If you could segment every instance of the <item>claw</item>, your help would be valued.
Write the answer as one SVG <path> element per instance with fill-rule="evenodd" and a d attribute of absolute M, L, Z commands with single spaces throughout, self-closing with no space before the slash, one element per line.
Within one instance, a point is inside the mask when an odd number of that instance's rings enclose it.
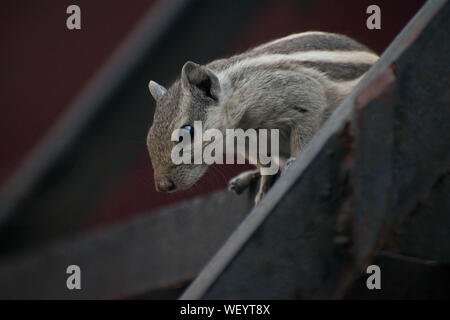
<path fill-rule="evenodd" d="M 237 194 L 241 194 L 244 190 L 248 188 L 253 180 L 258 178 L 260 173 L 259 174 L 259 170 L 249 170 L 251 171 L 246 171 L 233 178 L 229 181 L 228 188 L 228 190 L 235 192 Z"/>

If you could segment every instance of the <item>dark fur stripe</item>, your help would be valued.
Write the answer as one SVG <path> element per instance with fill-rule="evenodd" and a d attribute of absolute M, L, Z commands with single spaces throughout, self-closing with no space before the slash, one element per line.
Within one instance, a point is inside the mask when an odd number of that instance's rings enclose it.
<path fill-rule="evenodd" d="M 313 68 L 324 73 L 331 79 L 345 81 L 353 80 L 361 76 L 371 68 L 371 64 L 360 64 L 342 63 L 318 62 L 307 62 L 309 61 L 300 63 L 302 66 Z"/>
<path fill-rule="evenodd" d="M 291 54 L 295 52 L 302 52 L 319 50 L 320 51 L 353 51 L 374 52 L 365 46 L 346 36 L 342 35 L 328 33 L 324 34 L 318 33 L 320 34 L 309 34 L 277 42 L 269 45 L 265 44 L 245 52 L 239 55 L 233 56 L 227 59 L 221 59 L 213 61 L 206 66 L 216 71 L 222 71 L 238 61 L 259 56 L 266 54 Z"/>

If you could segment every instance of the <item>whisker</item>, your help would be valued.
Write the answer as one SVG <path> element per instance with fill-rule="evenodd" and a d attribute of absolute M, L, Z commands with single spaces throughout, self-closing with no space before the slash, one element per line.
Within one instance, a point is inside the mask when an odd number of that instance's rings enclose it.
<path fill-rule="evenodd" d="M 212 169 L 213 167 L 215 171 L 219 173 L 219 174 L 222 178 L 224 181 L 225 185 L 229 184 L 228 183 L 228 181 L 224 174 L 220 169 L 215 166 L 212 166 Z"/>

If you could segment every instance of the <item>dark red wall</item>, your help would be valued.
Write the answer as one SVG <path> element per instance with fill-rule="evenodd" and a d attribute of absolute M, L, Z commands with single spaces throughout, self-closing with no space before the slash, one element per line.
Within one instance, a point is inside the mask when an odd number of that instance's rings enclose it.
<path fill-rule="evenodd" d="M 0 112 L 0 187 L 19 164 L 30 150 L 43 136 L 51 126 L 97 71 L 106 63 L 107 59 L 150 7 L 153 1 L 145 0 L 124 1 L 120 0 L 79 0 L 75 1 L 59 0 L 19 0 L 15 1 L 2 1 L 0 13 L 0 95 L 1 99 Z M 66 8 L 71 4 L 78 4 L 81 9 L 82 30 L 71 31 L 66 28 Z"/>

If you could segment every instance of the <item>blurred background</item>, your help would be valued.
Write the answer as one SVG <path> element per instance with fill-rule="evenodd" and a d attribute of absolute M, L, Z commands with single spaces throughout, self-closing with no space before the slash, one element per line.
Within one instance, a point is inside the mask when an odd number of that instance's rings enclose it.
<path fill-rule="evenodd" d="M 152 122 L 154 103 L 146 87 L 150 78 L 168 87 L 177 76 L 186 60 L 202 63 L 241 52 L 256 45 L 293 33 L 314 30 L 342 33 L 356 39 L 381 54 L 388 45 L 423 4 L 424 0 L 378 1 L 354 0 L 256 0 L 236 1 L 92 0 L 67 1 L 63 0 L 19 0 L 2 2 L 0 13 L 0 229 L 0 258 L 56 242 L 72 236 L 91 232 L 144 215 L 150 215 L 158 209 L 227 187 L 227 180 L 249 166 L 215 166 L 190 190 L 174 194 L 157 193 L 154 188 L 153 174 L 146 148 L 146 133 Z M 81 9 L 81 30 L 67 30 L 66 25 L 66 7 L 76 3 Z M 381 30 L 368 30 L 366 26 L 366 7 L 376 3 L 381 9 Z"/>

